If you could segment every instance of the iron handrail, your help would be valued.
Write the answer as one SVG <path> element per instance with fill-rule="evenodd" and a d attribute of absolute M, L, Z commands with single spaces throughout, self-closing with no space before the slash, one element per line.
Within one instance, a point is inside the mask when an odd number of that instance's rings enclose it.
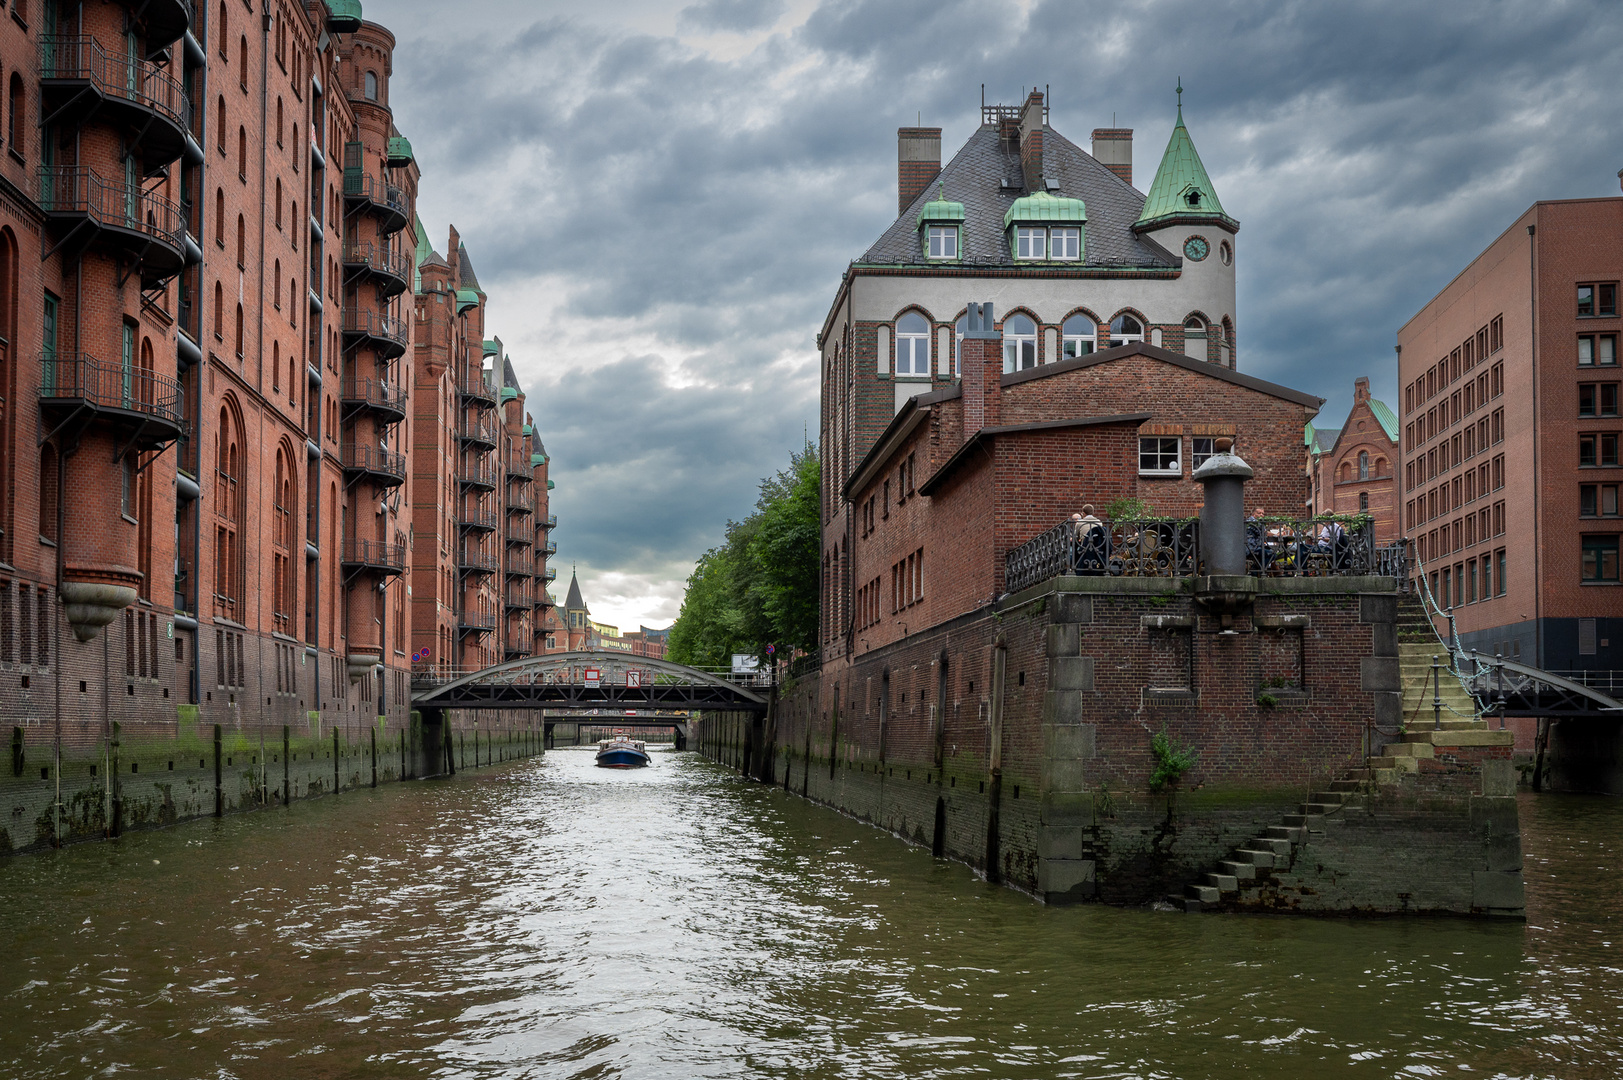
<path fill-rule="evenodd" d="M 37 201 L 47 213 L 85 214 L 99 225 L 143 234 L 177 251 L 184 250 L 185 220 L 180 208 L 165 198 L 147 191 L 140 186 L 105 179 L 88 166 L 42 166 L 38 172 Z"/>
<path fill-rule="evenodd" d="M 406 460 L 404 454 L 369 445 L 346 445 L 341 448 L 341 464 L 346 470 L 367 472 L 404 478 L 406 474 Z"/>
<path fill-rule="evenodd" d="M 367 376 L 348 376 L 343 380 L 340 397 L 344 404 L 363 404 L 371 407 L 388 409 L 403 413 L 406 409 L 406 387 L 393 385 L 385 381 Z"/>
<path fill-rule="evenodd" d="M 344 334 L 361 335 L 390 341 L 403 346 L 407 344 L 407 339 L 404 320 L 382 313 L 359 308 L 346 308 L 342 326 Z"/>
<path fill-rule="evenodd" d="M 64 355 L 46 352 L 40 355 L 41 379 L 39 395 L 42 400 L 82 400 L 98 407 L 127 409 L 163 419 L 179 428 L 184 428 L 184 390 L 177 381 L 165 375 L 136 366 L 125 367 L 102 364 L 87 354 Z"/>
<path fill-rule="evenodd" d="M 191 104 L 181 83 L 148 61 L 127 55 L 110 55 L 94 37 L 46 35 L 39 40 L 40 76 L 42 80 L 84 80 L 103 95 L 126 100 L 159 113 L 184 130 L 191 131 Z"/>
<path fill-rule="evenodd" d="M 405 563 L 405 545 L 363 538 L 346 538 L 342 545 L 341 561 L 346 564 L 385 567 L 403 571 Z"/>
<path fill-rule="evenodd" d="M 402 252 L 397 252 L 386 246 L 367 241 L 349 240 L 344 244 L 342 258 L 343 264 L 351 266 L 362 266 L 403 279 L 409 278 L 412 271 L 411 258 Z"/>

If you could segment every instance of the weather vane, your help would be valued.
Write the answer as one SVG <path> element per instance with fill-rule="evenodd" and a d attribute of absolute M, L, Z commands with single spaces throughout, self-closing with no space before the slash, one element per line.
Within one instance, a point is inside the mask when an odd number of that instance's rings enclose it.
<path fill-rule="evenodd" d="M 1179 76 L 1177 82 L 1176 90 L 1178 107 L 1181 109 L 1181 96 L 1182 92 L 1181 81 L 1181 76 Z"/>

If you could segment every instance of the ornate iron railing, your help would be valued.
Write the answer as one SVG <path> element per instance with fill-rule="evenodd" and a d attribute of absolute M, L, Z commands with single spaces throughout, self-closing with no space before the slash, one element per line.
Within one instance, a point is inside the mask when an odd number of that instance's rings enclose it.
<path fill-rule="evenodd" d="M 63 355 L 58 353 L 41 355 L 41 381 L 39 395 L 42 400 L 78 400 L 100 407 L 125 409 L 150 415 L 164 420 L 178 428 L 184 426 L 184 404 L 183 389 L 175 379 L 137 366 L 125 367 L 102 364 L 86 354 Z"/>
<path fill-rule="evenodd" d="M 405 545 L 361 538 L 346 538 L 342 544 L 341 560 L 343 564 L 381 568 L 402 572 L 405 565 Z"/>
<path fill-rule="evenodd" d="M 191 106 L 181 83 L 149 62 L 129 56 L 107 54 L 95 38 L 84 36 L 50 36 L 40 38 L 40 79 L 45 80 L 66 80 L 87 82 L 105 97 L 122 99 L 157 112 L 179 128 L 191 130 Z"/>
<path fill-rule="evenodd" d="M 349 445 L 341 448 L 341 462 L 345 470 L 386 476 L 403 480 L 406 475 L 406 460 L 403 454 L 368 445 Z"/>
<path fill-rule="evenodd" d="M 404 280 L 411 278 L 412 269 L 410 257 L 403 253 L 397 252 L 386 246 L 367 241 L 350 240 L 343 247 L 342 261 L 346 266 L 361 267 Z"/>
<path fill-rule="evenodd" d="M 403 415 L 406 411 L 406 391 L 404 386 L 396 386 L 375 378 L 363 376 L 348 376 L 342 382 L 340 399 L 345 406 L 366 406 Z"/>
<path fill-rule="evenodd" d="M 165 198 L 145 191 L 141 186 L 105 179 L 89 167 L 46 166 L 39 169 L 37 198 L 41 207 L 50 213 L 86 215 L 99 225 L 144 235 L 178 252 L 183 251 L 185 222 L 179 207 Z"/>
<path fill-rule="evenodd" d="M 1181 578 L 1201 573 L 1198 519 L 1131 519 L 1108 521 L 1092 518 L 1065 521 L 1008 552 L 1005 558 L 1005 589 L 1012 593 L 1061 575 Z M 1377 548 L 1372 519 L 1324 518 L 1313 519 L 1261 518 L 1246 521 L 1247 573 L 1256 576 L 1340 576 L 1375 575 L 1408 578 L 1407 548 L 1404 542 Z"/>

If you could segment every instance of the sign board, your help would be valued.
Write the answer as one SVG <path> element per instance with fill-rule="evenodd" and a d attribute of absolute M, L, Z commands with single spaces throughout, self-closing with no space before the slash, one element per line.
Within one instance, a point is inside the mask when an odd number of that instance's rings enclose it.
<path fill-rule="evenodd" d="M 760 672 L 760 662 L 759 657 L 745 654 L 731 654 L 731 670 L 733 674 L 755 674 Z"/>
<path fill-rule="evenodd" d="M 601 683 L 601 669 L 594 667 L 589 667 L 584 670 L 584 682 L 586 687 L 591 688 L 599 688 Z"/>
<path fill-rule="evenodd" d="M 629 689 L 637 689 L 641 687 L 642 683 L 642 673 L 640 670 L 630 669 L 626 671 L 626 687 Z"/>

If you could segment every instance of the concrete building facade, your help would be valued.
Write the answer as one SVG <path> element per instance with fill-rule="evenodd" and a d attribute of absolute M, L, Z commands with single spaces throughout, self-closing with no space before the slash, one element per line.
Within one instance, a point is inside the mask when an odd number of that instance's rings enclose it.
<path fill-rule="evenodd" d="M 1618 561 L 1623 528 L 1616 495 L 1623 481 L 1617 340 L 1623 325 L 1616 299 L 1623 275 L 1623 198 L 1536 202 L 1398 331 L 1403 441 L 1401 482 L 1404 527 L 1427 584 L 1442 606 L 1452 611 L 1463 646 L 1559 672 L 1623 669 L 1623 590 Z"/>

